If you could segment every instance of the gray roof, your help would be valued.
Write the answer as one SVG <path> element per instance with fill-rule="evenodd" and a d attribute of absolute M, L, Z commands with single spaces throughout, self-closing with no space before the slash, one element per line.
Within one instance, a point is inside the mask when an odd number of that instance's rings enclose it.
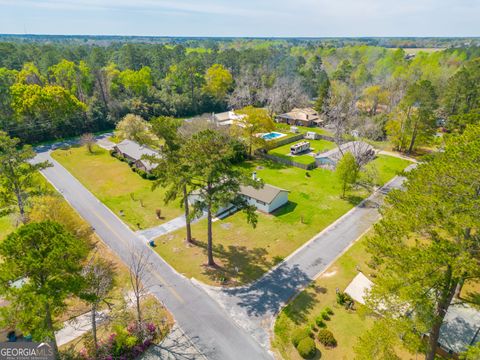
<path fill-rule="evenodd" d="M 439 342 L 443 348 L 458 354 L 466 350 L 469 345 L 473 345 L 480 341 L 480 311 L 472 307 L 465 304 L 457 304 L 450 306 L 445 316 L 444 321 L 441 327 L 440 332 Z"/>
<path fill-rule="evenodd" d="M 251 186 L 240 186 L 240 193 L 245 196 L 270 204 L 281 192 L 287 192 L 289 191 L 269 184 L 264 184 L 263 188 L 257 189 Z"/>
<path fill-rule="evenodd" d="M 361 146 L 369 149 L 374 150 L 373 146 L 370 145 L 364 142 L 358 141 L 351 141 L 353 142 L 348 142 L 341 145 L 340 146 L 341 149 L 343 153 L 348 152 L 353 152 L 356 146 Z M 323 153 L 317 155 L 316 158 L 330 158 L 334 160 L 338 160 L 341 158 L 341 154 L 340 150 L 337 146 L 336 148 L 330 150 Z"/>
<path fill-rule="evenodd" d="M 152 170 L 155 166 L 147 160 L 141 158 L 145 155 L 150 156 L 158 156 L 157 152 L 147 147 L 148 146 L 141 145 L 131 140 L 126 139 L 121 142 L 115 146 L 121 153 L 126 155 L 137 161 L 141 161 L 148 170 Z"/>

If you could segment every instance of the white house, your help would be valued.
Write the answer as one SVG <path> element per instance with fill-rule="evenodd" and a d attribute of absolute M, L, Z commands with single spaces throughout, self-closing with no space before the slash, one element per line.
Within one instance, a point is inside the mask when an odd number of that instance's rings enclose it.
<path fill-rule="evenodd" d="M 212 116 L 212 123 L 213 121 L 216 125 L 223 126 L 230 126 L 236 123 L 238 123 L 246 116 L 241 114 L 237 114 L 233 111 L 226 111 L 228 112 L 216 113 L 218 114 L 213 113 Z"/>
<path fill-rule="evenodd" d="M 244 197 L 247 201 L 249 205 L 253 205 L 260 211 L 267 213 L 271 213 L 287 203 L 289 191 L 269 184 L 264 184 L 263 188 L 257 189 L 251 186 L 241 186 L 240 192 Z"/>
<path fill-rule="evenodd" d="M 269 184 L 264 184 L 263 188 L 257 189 L 251 186 L 240 186 L 240 193 L 245 199 L 249 205 L 253 205 L 260 211 L 266 213 L 271 213 L 287 203 L 288 203 L 288 197 L 289 191 Z M 200 198 L 199 192 L 195 191 L 189 195 L 188 200 L 191 205 L 195 204 Z M 216 212 L 216 216 L 226 213 L 232 210 L 233 205 L 229 204 L 222 207 Z"/>

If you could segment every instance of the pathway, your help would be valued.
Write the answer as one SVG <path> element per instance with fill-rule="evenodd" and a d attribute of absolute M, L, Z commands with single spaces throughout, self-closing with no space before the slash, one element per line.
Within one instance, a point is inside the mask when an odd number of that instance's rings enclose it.
<path fill-rule="evenodd" d="M 313 280 L 380 218 L 378 208 L 385 194 L 393 188 L 400 188 L 404 178 L 396 177 L 392 181 L 308 242 L 262 278 L 250 285 L 238 288 L 226 289 L 210 287 L 189 280 L 180 275 L 155 253 L 150 259 L 150 276 L 151 292 L 165 303 L 187 335 L 209 359 L 266 359 L 271 357 L 269 351 L 269 336 L 274 317 L 285 303 Z M 116 216 L 97 199 L 57 162 L 51 159 L 48 151 L 37 156 L 38 160 L 49 160 L 55 165 L 42 171 L 44 175 L 94 228 L 100 237 L 128 264 L 133 245 L 152 250 Z"/>
<path fill-rule="evenodd" d="M 343 216 L 304 245 L 259 280 L 250 285 L 242 287 L 229 289 L 208 286 L 197 282 L 197 286 L 204 289 L 209 295 L 219 303 L 238 324 L 249 332 L 260 343 L 265 347 L 269 346 L 270 334 L 274 319 L 279 310 L 294 296 L 316 278 L 322 272 L 356 240 L 369 230 L 372 225 L 379 220 L 380 216 L 378 209 L 386 193 L 395 188 L 400 188 L 405 178 L 397 177 L 380 189 L 359 205 Z"/>
<path fill-rule="evenodd" d="M 50 156 L 50 151 L 37 154 L 36 161 L 49 160 L 54 166 L 42 170 L 42 174 L 48 179 L 85 220 L 93 226 L 96 232 L 109 247 L 127 264 L 131 263 L 132 254 L 141 251 L 148 253 L 149 273 L 145 280 L 150 292 L 163 302 L 173 315 L 181 328 L 203 354 L 210 359 L 271 359 L 271 354 L 250 336 L 248 332 L 238 326 L 221 307 L 202 290 L 194 286 L 191 281 L 179 274 L 154 252 L 114 214 L 104 205 L 64 168 Z"/>

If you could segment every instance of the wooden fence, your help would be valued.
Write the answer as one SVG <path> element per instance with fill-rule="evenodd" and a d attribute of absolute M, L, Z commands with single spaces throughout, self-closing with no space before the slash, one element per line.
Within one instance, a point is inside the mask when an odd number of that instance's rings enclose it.
<path fill-rule="evenodd" d="M 306 170 L 311 170 L 317 167 L 317 165 L 314 158 L 312 156 L 312 163 L 308 164 L 305 164 L 297 162 L 296 161 L 281 157 L 266 153 L 260 153 L 260 156 L 275 162 L 281 163 L 285 165 L 297 167 Z"/>

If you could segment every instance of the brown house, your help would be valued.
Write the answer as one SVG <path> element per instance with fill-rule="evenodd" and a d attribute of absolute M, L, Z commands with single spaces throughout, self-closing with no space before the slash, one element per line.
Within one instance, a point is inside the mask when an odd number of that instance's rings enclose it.
<path fill-rule="evenodd" d="M 295 108 L 287 113 L 281 114 L 276 117 L 275 121 L 279 123 L 285 123 L 290 125 L 312 127 L 321 125 L 323 122 L 318 113 L 318 112 L 311 108 Z"/>

